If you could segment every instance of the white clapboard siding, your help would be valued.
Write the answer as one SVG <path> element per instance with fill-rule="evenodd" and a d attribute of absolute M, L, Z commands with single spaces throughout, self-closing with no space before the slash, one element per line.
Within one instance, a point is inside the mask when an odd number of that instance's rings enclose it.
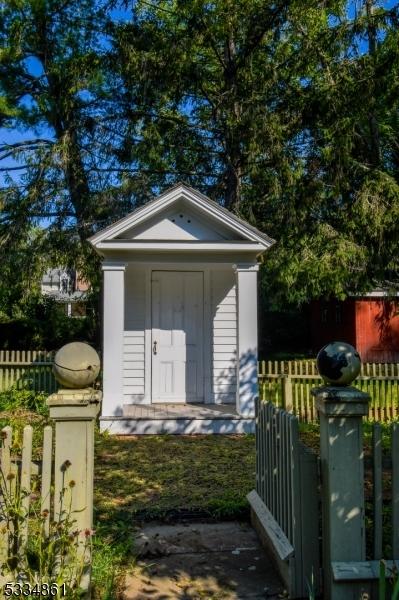
<path fill-rule="evenodd" d="M 219 352 L 224 353 L 229 353 L 231 360 L 231 361 L 235 361 L 234 353 L 236 350 L 236 343 L 232 342 L 228 344 L 223 342 L 226 342 L 225 338 L 223 338 L 222 342 L 217 344 L 219 343 L 214 342 L 214 353 L 215 355 L 219 353 Z M 230 368 L 232 364 L 226 364 L 226 368 Z"/>
<path fill-rule="evenodd" d="M 231 367 L 227 369 L 224 367 L 215 367 L 214 369 L 214 373 L 213 378 L 216 383 L 218 381 L 225 384 L 226 380 L 229 384 L 236 383 L 235 371 L 236 370 L 231 368 Z"/>
<path fill-rule="evenodd" d="M 124 361 L 124 369 L 125 371 L 134 370 L 138 370 L 142 371 L 144 368 L 144 362 L 142 359 L 142 355 L 140 354 L 131 355 L 127 354 Z M 136 356 L 139 358 L 132 358 L 132 356 Z M 126 372 L 125 374 L 126 376 L 130 376 L 131 375 L 126 375 Z"/>
<path fill-rule="evenodd" d="M 128 404 L 143 398 L 145 391 L 145 315 L 146 311 L 145 284 L 145 271 L 129 265 L 125 274 L 125 321 L 124 342 L 123 365 L 123 383 L 124 401 Z"/>
<path fill-rule="evenodd" d="M 142 391 L 141 391 L 144 387 L 144 379 L 136 379 L 138 380 L 130 379 L 124 379 L 124 388 L 127 392 L 131 394 L 140 396 L 142 395 Z"/>
<path fill-rule="evenodd" d="M 139 391 L 143 389 L 143 386 L 129 386 L 124 384 L 124 396 L 127 400 L 126 399 L 126 404 L 139 403 L 143 402 L 144 398 L 144 394 Z"/>
<path fill-rule="evenodd" d="M 224 301 L 217 306 L 215 310 L 216 314 L 227 313 L 235 313 L 235 301 L 233 304 L 233 299 L 234 298 L 230 297 Z"/>
<path fill-rule="evenodd" d="M 216 322 L 215 320 L 213 325 L 215 330 L 220 329 L 222 329 L 227 330 L 225 329 L 233 330 L 235 334 L 236 332 L 236 325 L 235 321 L 223 321 L 217 320 Z"/>
<path fill-rule="evenodd" d="M 145 291 L 146 287 L 145 282 L 145 271 L 140 269 L 135 268 L 131 265 L 129 265 L 126 270 L 125 275 L 125 330 L 132 332 L 144 330 L 146 301 L 145 296 Z"/>
<path fill-rule="evenodd" d="M 134 344 L 142 340 L 143 332 L 144 331 L 135 331 L 137 330 L 132 331 L 126 330 L 125 333 L 125 339 L 130 341 L 129 342 L 129 343 Z"/>
<path fill-rule="evenodd" d="M 213 400 L 218 403 L 235 403 L 236 385 L 236 298 L 235 277 L 232 269 L 224 272 L 219 271 L 212 273 L 212 297 L 213 337 L 212 341 L 213 359 L 212 371 L 213 389 Z"/>
<path fill-rule="evenodd" d="M 232 365 L 232 357 L 231 352 L 218 352 L 216 356 L 216 354 L 214 354 L 214 362 L 213 364 L 215 369 L 216 367 L 220 368 L 225 368 L 223 369 L 230 368 Z M 234 358 L 234 363 L 235 361 L 235 355 Z"/>
<path fill-rule="evenodd" d="M 124 349 L 123 372 L 123 377 L 124 395 L 127 403 L 135 399 L 131 396 L 140 396 L 144 395 L 145 376 L 144 331 L 138 332 L 137 330 L 133 332 L 129 331 L 124 331 Z"/>
<path fill-rule="evenodd" d="M 143 375 L 143 368 L 129 369 L 126 368 L 126 364 L 125 363 L 124 373 L 124 377 L 125 379 L 129 379 L 133 378 L 134 379 L 141 379 Z"/>
<path fill-rule="evenodd" d="M 235 319 L 236 315 L 236 311 L 231 311 L 229 312 L 220 312 L 215 314 L 215 318 L 217 319 L 218 323 L 223 325 L 217 329 L 219 329 L 224 327 L 224 323 L 233 323 Z"/>
<path fill-rule="evenodd" d="M 229 328 L 227 329 L 218 329 L 218 335 L 225 338 L 231 338 L 234 340 L 236 340 L 236 329 L 234 328 Z"/>
<path fill-rule="evenodd" d="M 235 394 L 236 390 L 236 384 L 235 382 L 227 383 L 224 384 L 220 383 L 221 378 L 215 378 L 213 382 L 213 386 L 215 394 L 216 393 L 221 393 L 219 392 Z"/>
<path fill-rule="evenodd" d="M 141 340 L 134 344 L 131 343 L 131 340 L 124 340 L 124 354 L 127 360 L 133 360 L 131 357 L 136 354 L 140 354 L 140 360 L 143 360 L 144 356 L 144 331 L 143 336 Z"/>

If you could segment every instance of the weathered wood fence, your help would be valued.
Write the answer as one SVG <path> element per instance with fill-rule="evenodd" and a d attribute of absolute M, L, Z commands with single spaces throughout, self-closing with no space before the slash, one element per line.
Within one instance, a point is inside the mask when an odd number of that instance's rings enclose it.
<path fill-rule="evenodd" d="M 248 495 L 253 523 L 264 544 L 271 553 L 291 598 L 315 597 L 322 590 L 322 597 L 331 600 L 386 598 L 378 594 L 382 563 L 387 583 L 396 575 L 399 562 L 399 423 L 395 422 L 383 430 L 381 424 L 373 423 L 372 441 L 363 446 L 363 417 L 368 414 L 369 395 L 353 387 L 336 388 L 325 386 L 312 389 L 320 422 L 320 459 L 301 443 L 298 430 L 298 418 L 283 409 L 262 401 L 258 403 L 256 417 L 256 488 Z"/>
<path fill-rule="evenodd" d="M 371 501 L 372 511 L 370 516 L 372 524 L 372 546 L 370 554 L 375 561 L 382 559 L 393 559 L 399 557 L 399 423 L 392 423 L 389 429 L 389 445 L 383 452 L 382 441 L 382 429 L 380 423 L 373 423 L 373 430 L 370 461 L 366 455 L 365 464 L 367 470 L 371 466 L 372 474 L 372 496 Z M 390 548 L 390 556 L 387 556 L 386 548 Z M 374 565 L 377 571 L 379 566 Z"/>
<path fill-rule="evenodd" d="M 259 380 L 260 396 L 262 400 L 272 402 L 276 405 L 284 407 L 287 411 L 297 415 L 301 421 L 312 422 L 317 421 L 317 414 L 311 389 L 321 383 L 321 379 L 318 374 L 315 360 L 297 360 L 293 361 L 260 361 L 259 366 Z M 369 420 L 384 421 L 395 420 L 399 415 L 399 363 L 364 363 L 360 375 L 354 383 L 357 388 L 371 395 L 372 400 L 369 406 Z"/>
<path fill-rule="evenodd" d="M 56 540 L 51 539 L 51 523 L 55 524 L 55 535 L 59 537 L 59 527 L 67 527 L 71 534 L 76 533 L 76 551 L 80 557 L 80 586 L 88 591 L 90 576 L 87 536 L 91 534 L 93 514 L 94 430 L 101 394 L 94 389 L 65 391 L 50 396 L 47 401 L 54 426 L 44 426 L 41 447 L 40 460 L 32 460 L 33 427 L 27 426 L 23 429 L 22 452 L 17 454 L 13 445 L 13 432 L 10 426 L 1 429 L 0 460 L 0 564 L 5 564 L 6 557 L 21 555 L 28 540 L 30 526 L 34 535 L 42 535 L 39 530 L 42 525 L 45 538 L 50 538 L 49 545 L 59 547 Z M 14 575 L 11 571 L 0 576 L 1 588 Z M 15 520 L 18 512 L 17 536 L 15 534 Z M 56 582 L 59 576 L 58 572 L 54 574 Z M 37 501 L 41 506 L 31 504 Z"/>
<path fill-rule="evenodd" d="M 247 496 L 252 508 L 252 521 L 272 555 L 286 586 L 290 597 L 297 598 L 307 597 L 311 585 L 316 592 L 320 589 L 319 570 L 318 467 L 316 455 L 299 441 L 298 418 L 269 403 L 260 402 L 257 407 L 256 428 L 256 489 Z"/>
<path fill-rule="evenodd" d="M 0 465 L 1 472 L 0 483 L 0 517 L 3 521 L 0 525 L 0 552 L 3 563 L 8 544 L 7 539 L 9 535 L 8 522 L 4 523 L 7 515 L 7 502 L 14 497 L 18 489 L 22 491 L 21 507 L 23 512 L 28 516 L 32 497 L 32 478 L 36 485 L 40 484 L 37 489 L 41 499 L 40 513 L 47 514 L 43 524 L 47 534 L 49 530 L 51 498 L 53 451 L 53 428 L 49 426 L 44 427 L 42 442 L 42 456 L 40 460 L 33 461 L 32 455 L 33 427 L 27 426 L 23 429 L 22 456 L 15 456 L 13 449 L 13 432 L 11 427 L 7 426 L 1 430 Z M 21 522 L 20 526 L 21 544 L 25 545 L 28 535 L 29 518 L 24 518 Z"/>
<path fill-rule="evenodd" d="M 19 389 L 26 388 L 41 392 L 53 393 L 57 388 L 57 384 L 52 372 L 52 364 L 55 353 L 46 351 L 16 350 L 0 350 L 0 392 L 5 391 L 12 387 Z"/>

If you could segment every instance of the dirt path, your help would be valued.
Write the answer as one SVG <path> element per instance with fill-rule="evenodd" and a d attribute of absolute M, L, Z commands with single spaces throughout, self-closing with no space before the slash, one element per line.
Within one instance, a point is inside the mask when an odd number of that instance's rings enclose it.
<path fill-rule="evenodd" d="M 277 574 L 260 545 L 256 535 L 250 525 L 236 522 L 221 523 L 195 523 L 171 525 L 148 524 L 136 533 L 136 546 L 139 557 L 137 567 L 134 572 L 125 578 L 124 600 L 255 600 L 275 599 L 285 597 L 283 588 Z"/>

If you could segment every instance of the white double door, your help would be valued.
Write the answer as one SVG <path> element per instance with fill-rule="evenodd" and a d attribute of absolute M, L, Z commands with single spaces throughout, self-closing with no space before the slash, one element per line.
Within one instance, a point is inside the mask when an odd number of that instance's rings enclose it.
<path fill-rule="evenodd" d="M 152 342 L 151 346 L 152 360 L 152 402 L 204 402 L 203 364 L 204 341 L 204 328 L 203 273 L 182 271 L 152 271 Z"/>

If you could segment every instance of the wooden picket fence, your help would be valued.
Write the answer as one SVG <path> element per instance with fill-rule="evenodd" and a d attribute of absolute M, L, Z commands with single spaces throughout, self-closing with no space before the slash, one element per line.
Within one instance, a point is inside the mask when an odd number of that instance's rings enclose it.
<path fill-rule="evenodd" d="M 51 426 L 44 427 L 43 431 L 42 454 L 40 461 L 32 461 L 33 427 L 27 426 L 23 429 L 22 452 L 20 457 L 15 456 L 12 450 L 13 442 L 13 432 L 11 427 L 7 426 L 1 430 L 0 467 L 1 467 L 0 488 L 0 557 L 3 564 L 8 548 L 8 536 L 10 532 L 6 507 L 13 498 L 17 489 L 22 491 L 21 507 L 25 515 L 29 515 L 30 505 L 32 498 L 32 483 L 33 479 L 40 483 L 40 490 L 37 490 L 40 495 L 41 501 L 40 512 L 49 515 L 43 519 L 44 529 L 48 536 L 50 520 L 52 475 L 53 445 L 53 430 Z M 25 546 L 28 537 L 29 518 L 23 518 L 20 524 L 20 547 Z"/>
<path fill-rule="evenodd" d="M 52 372 L 52 365 L 55 352 L 23 350 L 0 350 L 0 392 L 5 391 L 13 387 L 20 389 L 31 389 L 38 392 L 54 393 L 57 389 L 57 384 Z"/>
<path fill-rule="evenodd" d="M 262 361 L 258 364 L 260 396 L 262 400 L 272 402 L 277 406 L 285 407 L 287 411 L 297 415 L 301 421 L 312 422 L 318 420 L 310 390 L 321 384 L 321 379 L 318 374 L 315 360 L 295 360 L 293 361 Z M 55 352 L 23 350 L 0 350 L 0 393 L 13 387 L 20 389 L 26 388 L 51 394 L 57 390 L 57 384 L 51 369 Z M 399 363 L 364 363 L 360 375 L 355 382 L 355 386 L 371 395 L 372 401 L 370 405 L 369 419 L 379 421 L 389 421 L 399 417 Z"/>
<path fill-rule="evenodd" d="M 389 451 L 383 454 L 382 443 L 382 432 L 380 423 L 374 423 L 372 431 L 372 451 L 371 455 L 373 479 L 372 513 L 373 533 L 372 555 L 376 561 L 382 558 L 399 559 L 399 423 L 393 423 L 390 427 Z M 390 540 L 385 540 L 390 549 L 391 556 L 387 556 L 384 552 L 384 512 L 388 515 L 390 524 L 387 529 L 390 533 Z M 384 475 L 388 475 L 389 483 L 384 480 Z M 384 505 L 389 509 L 384 511 Z M 366 468 L 368 462 L 366 457 Z"/>
<path fill-rule="evenodd" d="M 47 540 L 51 549 L 47 564 L 57 581 L 62 578 L 62 585 L 57 588 L 72 589 L 79 586 L 79 597 L 89 598 L 91 567 L 91 548 L 88 536 L 92 535 L 94 452 L 94 425 L 98 412 L 98 400 L 88 405 L 87 400 L 66 404 L 60 394 L 54 394 L 49 403 L 50 417 L 55 423 L 55 427 L 45 426 L 41 432 L 36 431 L 29 425 L 24 428 L 22 437 L 9 426 L 3 428 L 0 432 L 0 564 L 10 568 L 2 568 L 0 575 L 0 590 L 13 581 L 24 582 L 26 577 L 24 560 L 25 548 L 34 537 L 42 536 L 41 545 Z M 39 570 L 33 571 L 26 567 L 36 583 L 40 583 L 42 564 Z M 21 562 L 13 565 L 8 562 L 10 558 L 20 557 Z M 70 544 L 67 548 L 61 538 L 67 538 Z M 72 447 L 71 440 L 76 438 L 76 432 L 80 433 Z M 52 588 L 58 584 L 52 582 Z"/>
<path fill-rule="evenodd" d="M 263 528 L 263 536 L 283 579 L 291 598 L 306 597 L 308 592 L 308 584 L 312 579 L 315 593 L 319 588 L 319 521 L 317 516 L 319 509 L 318 478 L 318 459 L 315 453 L 300 442 L 298 418 L 271 403 L 258 402 L 256 413 L 256 489 L 248 495 L 255 527 L 259 531 Z"/>
<path fill-rule="evenodd" d="M 382 558 L 387 579 L 396 574 L 399 561 L 399 423 L 395 422 L 383 428 L 379 422 L 372 425 L 372 440 L 362 444 L 362 432 L 368 425 L 362 423 L 362 417 L 354 410 L 348 419 L 343 415 L 347 396 L 340 399 L 339 394 L 333 399 L 342 404 L 335 412 L 319 413 L 323 424 L 320 431 L 320 460 L 313 450 L 304 447 L 300 440 L 298 418 L 271 403 L 259 401 L 256 408 L 256 488 L 248 496 L 251 509 L 251 519 L 263 543 L 271 554 L 291 598 L 309 597 L 307 587 L 312 578 L 314 592 L 322 591 L 323 597 L 377 598 Z M 320 555 L 323 559 L 320 572 Z M 350 541 L 344 537 L 351 534 Z"/>
<path fill-rule="evenodd" d="M 262 400 L 273 402 L 276 406 L 280 406 L 298 416 L 301 421 L 312 422 L 318 420 L 312 395 L 311 389 L 320 385 L 322 381 L 318 374 L 315 360 L 297 360 L 293 361 L 260 361 L 259 366 L 259 380 L 260 396 Z M 369 410 L 369 419 L 382 422 L 397 419 L 399 414 L 399 363 L 366 363 L 362 365 L 360 375 L 353 384 L 363 391 L 369 393 L 372 399 Z"/>

